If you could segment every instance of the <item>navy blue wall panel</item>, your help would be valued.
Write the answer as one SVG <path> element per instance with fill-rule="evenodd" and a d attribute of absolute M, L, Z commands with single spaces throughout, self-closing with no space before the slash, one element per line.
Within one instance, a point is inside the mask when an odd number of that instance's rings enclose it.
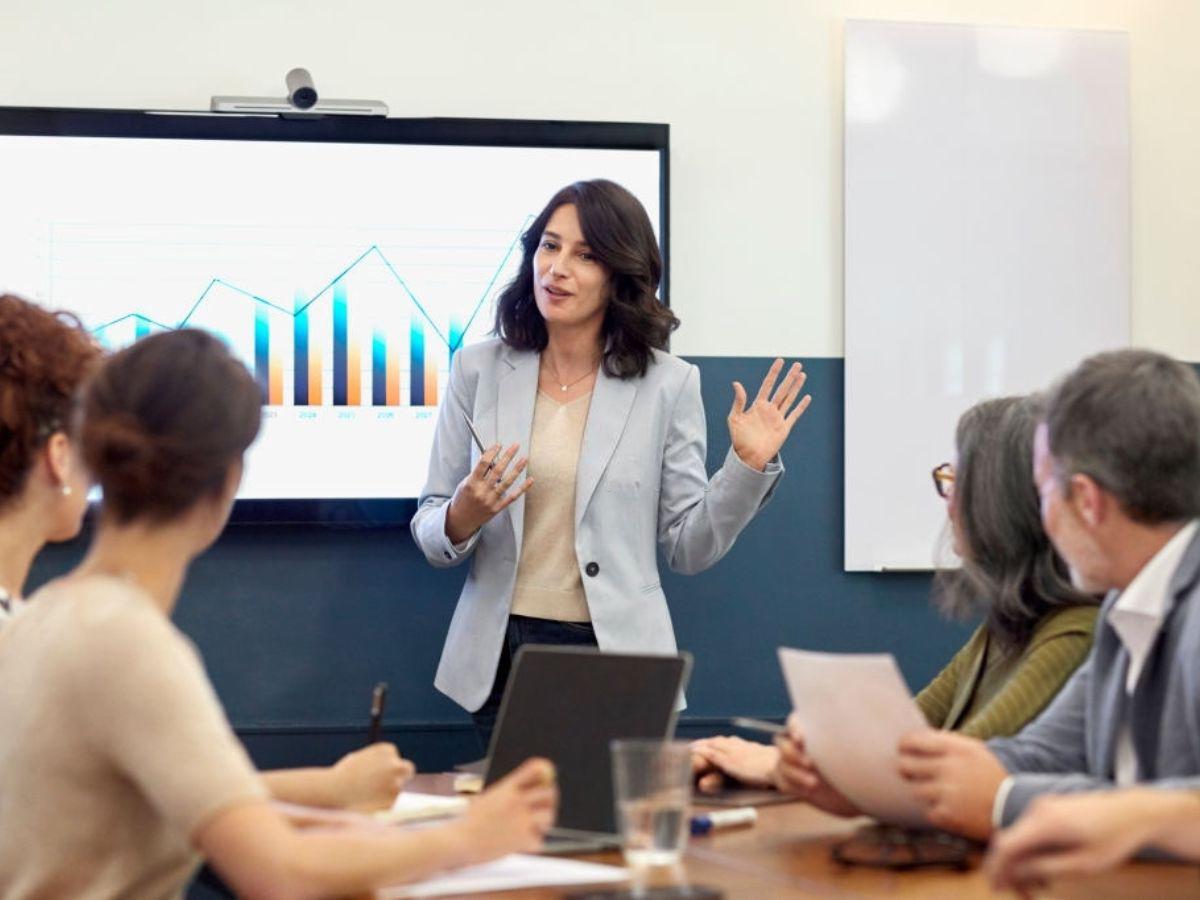
<path fill-rule="evenodd" d="M 391 684 L 386 731 L 424 768 L 439 768 L 478 754 L 466 714 L 431 688 L 441 644 L 465 570 L 436 571 L 426 564 L 405 529 L 370 530 L 257 526 L 235 526 L 194 566 L 178 610 L 177 622 L 197 643 L 231 719 L 262 766 L 326 762 L 363 739 L 370 688 L 379 679 Z M 941 621 L 928 604 L 930 576 L 910 574 L 849 574 L 842 572 L 843 516 L 843 360 L 806 360 L 814 402 L 783 451 L 787 472 L 775 496 L 723 561 L 703 575 L 685 577 L 663 572 L 681 647 L 694 653 L 696 663 L 681 732 L 689 735 L 717 731 L 731 715 L 782 715 L 788 706 L 774 654 L 778 644 L 841 651 L 894 652 L 910 684 L 919 688 L 949 658 L 967 634 L 966 627 Z M 770 360 L 754 358 L 698 358 L 709 419 L 709 466 L 719 465 L 729 445 L 725 422 L 735 377 L 753 391 Z M 72 564 L 82 550 L 79 542 L 46 550 L 31 579 L 37 583 Z"/>

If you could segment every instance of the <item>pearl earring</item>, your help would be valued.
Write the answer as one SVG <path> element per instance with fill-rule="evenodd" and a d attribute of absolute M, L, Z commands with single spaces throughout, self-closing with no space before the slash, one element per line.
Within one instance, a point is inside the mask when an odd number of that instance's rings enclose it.
<path fill-rule="evenodd" d="M 63 496 L 68 496 L 72 495 L 73 491 L 70 485 L 64 483 L 61 488 L 61 492 Z"/>

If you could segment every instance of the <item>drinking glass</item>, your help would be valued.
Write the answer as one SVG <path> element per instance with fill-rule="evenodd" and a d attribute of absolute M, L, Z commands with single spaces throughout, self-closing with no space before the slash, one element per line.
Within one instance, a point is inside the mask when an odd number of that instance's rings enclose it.
<path fill-rule="evenodd" d="M 632 869 L 641 870 L 657 866 L 678 866 L 687 840 L 692 777 L 690 743 L 686 741 L 639 740 L 616 740 L 611 743 L 615 800 L 625 860 Z"/>

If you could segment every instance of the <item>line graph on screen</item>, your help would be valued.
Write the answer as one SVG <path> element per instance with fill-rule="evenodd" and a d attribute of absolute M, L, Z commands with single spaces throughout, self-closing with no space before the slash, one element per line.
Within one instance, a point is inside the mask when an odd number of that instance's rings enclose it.
<path fill-rule="evenodd" d="M 454 356 L 469 339 L 482 337 L 491 320 L 484 310 L 519 262 L 519 238 L 533 217 L 527 216 L 517 229 L 405 229 L 404 242 L 372 243 L 351 253 L 343 252 L 352 236 L 343 233 L 280 235 L 277 228 L 254 230 L 216 226 L 119 226 L 55 224 L 51 246 L 51 282 L 60 293 L 74 294 L 76 285 L 86 285 L 89 296 L 73 302 L 101 343 L 114 350 L 157 331 L 201 326 L 223 338 L 255 375 L 270 406 L 434 406 Z M 202 275 L 204 264 L 234 271 L 235 275 Z M 277 287 L 301 282 L 308 275 L 307 287 Z M 188 291 L 186 281 L 203 287 Z"/>

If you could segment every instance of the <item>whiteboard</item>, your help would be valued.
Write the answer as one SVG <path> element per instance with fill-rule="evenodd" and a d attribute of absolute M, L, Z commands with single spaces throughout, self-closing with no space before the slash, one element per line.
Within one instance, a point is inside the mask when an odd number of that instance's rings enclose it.
<path fill-rule="evenodd" d="M 846 570 L 931 569 L 945 520 L 944 503 L 935 495 L 929 471 L 952 457 L 954 427 L 961 412 L 982 398 L 1040 390 L 1086 355 L 1130 342 L 1130 173 L 1128 36 L 1124 33 L 855 21 L 847 23 L 845 54 L 845 560 Z"/>

